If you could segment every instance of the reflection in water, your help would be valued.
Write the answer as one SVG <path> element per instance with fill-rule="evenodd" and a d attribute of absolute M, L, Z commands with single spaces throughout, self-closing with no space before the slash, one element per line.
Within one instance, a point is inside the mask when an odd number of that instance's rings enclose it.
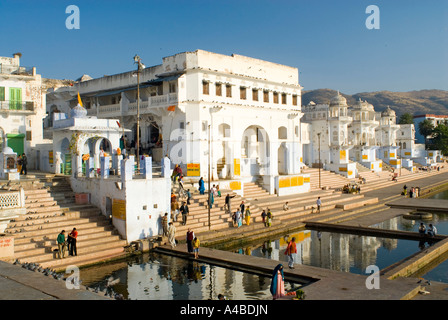
<path fill-rule="evenodd" d="M 320 232 L 312 230 L 304 230 L 299 232 L 281 237 L 277 239 L 253 243 L 243 248 L 239 248 L 233 251 L 245 254 L 278 260 L 286 264 L 288 259 L 284 253 L 288 242 L 292 237 L 296 237 L 297 249 L 298 252 L 295 258 L 295 264 L 300 264 L 335 270 L 360 274 L 364 274 L 368 265 L 376 265 L 381 269 L 403 259 L 420 250 L 418 242 L 409 240 L 402 240 L 355 235 L 325 232 Z M 396 223 L 393 221 L 388 224 Z"/>
<path fill-rule="evenodd" d="M 245 273 L 164 255 L 160 255 L 152 253 L 133 258 L 125 262 L 110 263 L 100 267 L 81 269 L 80 275 L 84 285 L 104 290 L 109 276 L 120 281 L 113 287 L 114 291 L 123 295 L 125 299 L 140 300 L 198 300 L 217 299 L 218 294 L 223 294 L 231 300 L 272 299 L 269 289 L 271 278 L 258 276 L 250 273 Z M 377 265 L 381 270 L 427 247 L 428 243 L 419 243 L 415 241 L 372 237 L 303 230 L 276 239 L 256 242 L 238 249 L 231 249 L 242 254 L 277 260 L 287 266 L 287 257 L 284 253 L 288 242 L 294 235 L 296 239 L 298 253 L 295 258 L 295 263 L 360 274 L 364 274 L 368 265 Z M 374 226 L 379 228 L 417 232 L 420 221 L 407 220 L 398 217 Z M 448 260 L 446 260 L 424 275 L 425 279 L 437 281 L 448 282 Z M 432 223 L 437 226 L 438 234 L 448 234 L 448 214 L 435 214 L 432 221 L 424 221 L 425 224 Z M 285 282 L 286 289 L 290 290 L 299 285 Z"/>
<path fill-rule="evenodd" d="M 232 300 L 248 300 L 273 299 L 269 290 L 271 279 L 253 274 L 236 271 L 229 269 L 213 266 L 195 261 L 182 259 L 171 256 L 152 253 L 143 255 L 126 263 L 116 263 L 114 268 L 111 264 L 101 267 L 82 269 L 80 275 L 83 285 L 104 290 L 109 276 L 121 281 L 113 287 L 113 291 L 123 295 L 124 299 L 137 300 L 215 300 L 220 293 Z M 290 290 L 299 286 L 299 284 L 285 283 L 285 290 Z"/>

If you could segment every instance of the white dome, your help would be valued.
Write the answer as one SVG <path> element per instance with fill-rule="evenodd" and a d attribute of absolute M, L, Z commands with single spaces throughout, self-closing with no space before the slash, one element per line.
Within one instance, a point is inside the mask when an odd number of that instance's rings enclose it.
<path fill-rule="evenodd" d="M 13 150 L 13 149 L 8 146 L 5 146 L 2 151 L 3 154 L 16 154 Z"/>
<path fill-rule="evenodd" d="M 330 100 L 330 106 L 333 105 L 347 105 L 347 101 L 346 98 L 341 95 L 340 94 L 338 90 L 338 94 Z"/>
<path fill-rule="evenodd" d="M 384 110 L 381 114 L 382 117 L 395 117 L 396 115 L 395 111 L 393 110 L 388 106 L 387 106 L 386 110 Z"/>

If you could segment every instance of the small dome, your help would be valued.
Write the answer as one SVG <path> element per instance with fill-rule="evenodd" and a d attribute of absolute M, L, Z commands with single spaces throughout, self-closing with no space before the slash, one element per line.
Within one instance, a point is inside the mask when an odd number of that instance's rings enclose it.
<path fill-rule="evenodd" d="M 8 146 L 5 146 L 2 151 L 3 154 L 16 154 L 13 150 L 13 149 Z"/>
<path fill-rule="evenodd" d="M 339 90 L 337 94 L 337 95 L 330 100 L 330 106 L 333 105 L 347 105 L 347 101 L 346 98 L 341 95 L 340 96 Z"/>
<path fill-rule="evenodd" d="M 393 110 L 388 106 L 387 107 L 381 114 L 382 117 L 395 117 L 396 115 L 395 111 Z"/>
<path fill-rule="evenodd" d="M 70 114 L 71 118 L 85 118 L 87 115 L 87 110 L 80 105 L 79 104 L 71 110 Z"/>

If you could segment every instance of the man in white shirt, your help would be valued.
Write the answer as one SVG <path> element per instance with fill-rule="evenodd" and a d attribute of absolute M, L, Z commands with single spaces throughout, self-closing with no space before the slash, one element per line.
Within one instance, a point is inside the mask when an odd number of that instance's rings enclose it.
<path fill-rule="evenodd" d="M 320 209 L 322 204 L 320 197 L 319 196 L 316 202 L 317 208 L 317 213 L 320 213 Z"/>

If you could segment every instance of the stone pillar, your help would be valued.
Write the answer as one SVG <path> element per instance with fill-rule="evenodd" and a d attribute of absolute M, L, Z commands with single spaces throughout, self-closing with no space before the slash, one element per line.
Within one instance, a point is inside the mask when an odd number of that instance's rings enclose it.
<path fill-rule="evenodd" d="M 121 176 L 122 184 L 124 185 L 126 181 L 132 180 L 133 179 L 134 169 L 134 157 L 131 157 L 122 161 L 121 162 Z"/>
<path fill-rule="evenodd" d="M 89 178 L 94 178 L 95 176 L 95 170 L 94 165 L 95 159 L 91 157 L 86 161 L 86 177 Z"/>
<path fill-rule="evenodd" d="M 112 160 L 112 166 L 114 170 L 115 168 L 116 173 L 114 174 L 118 175 L 120 174 L 121 168 L 121 162 L 123 159 L 123 155 L 120 155 L 114 154 Z"/>
<path fill-rule="evenodd" d="M 140 160 L 140 170 L 143 175 L 144 175 L 145 179 L 152 179 L 152 158 L 150 157 L 142 157 L 144 158 Z"/>
<path fill-rule="evenodd" d="M 166 178 L 170 178 L 171 176 L 171 163 L 169 158 L 168 157 L 164 157 L 163 159 L 162 157 L 162 164 L 161 162 L 162 172 L 162 177 Z"/>
<path fill-rule="evenodd" d="M 109 167 L 110 157 L 100 157 L 100 161 L 101 177 L 102 179 L 106 179 L 109 178 Z"/>

